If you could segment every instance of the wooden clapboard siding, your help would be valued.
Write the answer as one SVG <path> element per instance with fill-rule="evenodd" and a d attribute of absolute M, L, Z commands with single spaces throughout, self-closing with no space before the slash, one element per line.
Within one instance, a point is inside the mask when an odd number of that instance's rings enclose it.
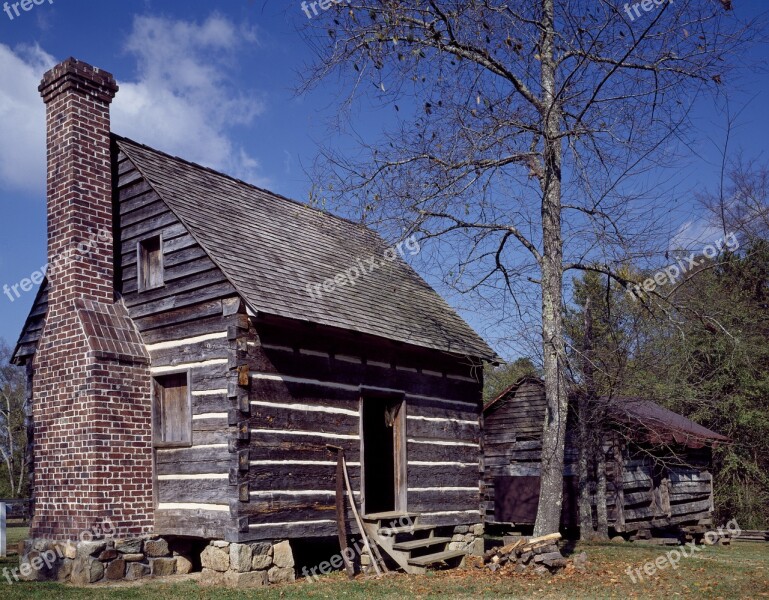
<path fill-rule="evenodd" d="M 35 354 L 45 323 L 48 306 L 48 282 L 46 278 L 42 283 L 37 291 L 33 305 L 24 325 L 12 358 L 13 364 L 21 364 L 26 361 Z"/>
<path fill-rule="evenodd" d="M 497 519 L 494 514 L 495 492 L 495 479 L 502 477 L 526 477 L 539 476 L 541 459 L 541 439 L 542 425 L 546 407 L 545 398 L 540 385 L 535 382 L 524 381 L 514 393 L 498 401 L 492 410 L 485 413 L 483 417 L 483 440 L 482 507 L 485 520 L 494 523 Z"/>
<path fill-rule="evenodd" d="M 326 449 L 327 444 L 345 448 L 352 487 L 359 492 L 361 477 L 359 423 L 361 385 L 402 392 L 407 414 L 407 500 L 409 509 L 451 513 L 431 520 L 437 524 L 478 523 L 479 423 L 481 382 L 472 380 L 476 370 L 462 360 L 372 338 L 262 315 L 251 319 L 248 330 L 240 330 L 236 362 L 249 368 L 248 413 L 239 417 L 248 430 L 247 439 L 240 439 L 237 446 L 246 452 L 247 470 L 241 466 L 237 479 L 240 500 L 233 502 L 233 512 L 241 522 L 239 540 L 261 539 L 275 534 L 270 522 L 295 523 L 282 531 L 284 536 L 334 535 L 336 531 L 335 514 L 336 454 Z M 231 398 L 239 394 L 235 380 L 231 378 Z"/>
<path fill-rule="evenodd" d="M 125 157 L 119 155 L 117 184 L 120 209 L 120 292 L 149 349 L 154 369 L 189 369 L 192 415 L 192 448 L 158 449 L 156 458 L 157 496 L 161 506 L 182 504 L 191 508 L 159 509 L 156 524 L 162 531 L 193 535 L 182 518 L 190 513 L 190 528 L 210 514 L 216 516 L 207 528 L 228 539 L 259 539 L 280 536 L 334 535 L 336 528 L 334 520 L 335 456 L 326 447 L 327 443 L 346 448 L 352 485 L 361 489 L 359 418 L 361 385 L 402 392 L 406 405 L 407 461 L 408 502 L 418 509 L 438 513 L 431 521 L 441 525 L 478 522 L 481 370 L 479 362 L 343 330 L 260 314 L 250 319 L 232 286 L 186 228 Z M 153 234 L 163 236 L 164 287 L 138 292 L 136 244 Z M 199 507 L 229 505 L 227 515 Z M 238 369 L 247 370 L 245 383 Z"/>
<path fill-rule="evenodd" d="M 171 312 L 184 306 L 189 307 L 235 294 L 235 290 L 161 198 L 147 185 L 124 155 L 120 153 L 118 157 L 118 167 L 117 194 L 119 206 L 120 222 L 116 244 L 120 249 L 121 255 L 119 288 L 129 312 L 142 333 L 147 324 L 142 322 L 142 317 L 157 317 L 158 313 Z M 141 292 L 137 292 L 137 242 L 152 235 L 161 235 L 163 240 L 164 287 Z"/>
<path fill-rule="evenodd" d="M 225 536 L 225 532 L 231 529 L 232 518 L 229 512 L 191 507 L 180 509 L 155 509 L 155 533 L 167 535 L 190 536 L 211 539 L 221 539 Z"/>
<path fill-rule="evenodd" d="M 232 406 L 227 390 L 231 343 L 226 334 L 233 317 L 225 315 L 226 307 L 234 302 L 235 290 L 184 226 L 124 156 L 120 154 L 118 161 L 117 195 L 119 204 L 120 225 L 116 242 L 120 254 L 119 291 L 149 350 L 152 368 L 164 367 L 188 371 L 192 418 L 192 446 L 187 448 L 157 449 L 155 458 L 156 486 L 155 494 L 158 505 L 174 504 L 192 505 L 189 509 L 156 510 L 156 533 L 199 536 L 206 532 L 208 536 L 223 538 L 236 528 L 236 522 L 229 513 L 195 508 L 199 506 L 228 505 L 237 493 L 236 487 L 229 484 L 230 471 L 237 467 L 237 456 L 229 448 L 232 436 L 227 416 Z M 164 286 L 138 293 L 137 268 L 137 242 L 152 235 L 161 235 L 163 243 Z"/>

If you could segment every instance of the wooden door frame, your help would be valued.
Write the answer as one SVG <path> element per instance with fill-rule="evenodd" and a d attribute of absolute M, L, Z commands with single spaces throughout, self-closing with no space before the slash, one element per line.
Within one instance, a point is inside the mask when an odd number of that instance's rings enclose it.
<path fill-rule="evenodd" d="M 359 413 L 360 450 L 361 510 L 363 515 L 367 514 L 365 492 L 365 449 L 363 421 L 364 403 L 379 400 L 399 405 L 393 427 L 393 459 L 395 471 L 393 475 L 394 491 L 394 511 L 406 513 L 407 509 L 407 479 L 407 406 L 404 392 L 391 392 L 365 386 L 361 386 L 360 390 Z"/>

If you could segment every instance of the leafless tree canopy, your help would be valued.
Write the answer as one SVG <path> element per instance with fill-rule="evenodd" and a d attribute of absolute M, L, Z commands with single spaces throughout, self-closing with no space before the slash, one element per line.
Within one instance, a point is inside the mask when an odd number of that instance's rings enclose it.
<path fill-rule="evenodd" d="M 615 0 L 412 1 L 352 1 L 332 9 L 308 29 L 308 39 L 316 45 L 320 58 L 306 85 L 341 73 L 347 102 L 368 101 L 397 109 L 396 125 L 376 141 L 361 138 L 361 152 L 352 155 L 327 149 L 320 162 L 316 201 L 340 204 L 393 237 L 416 231 L 437 241 L 435 257 L 445 281 L 460 292 L 474 292 L 506 327 L 514 321 L 541 333 L 541 352 L 549 409 L 544 435 L 542 497 L 552 499 L 549 518 L 540 514 L 535 532 L 544 533 L 558 521 L 566 403 L 562 319 L 564 273 L 572 269 L 599 270 L 625 285 L 622 264 L 648 251 L 665 208 L 657 168 L 673 165 L 679 140 L 688 137 L 687 116 L 695 99 L 705 91 L 727 87 L 736 55 L 752 37 L 751 27 L 716 0 L 678 0 L 634 13 Z"/>
<path fill-rule="evenodd" d="M 4 341 L 0 340 L 0 410 L 0 478 L 0 496 L 18 497 L 24 492 L 28 467 L 26 455 L 25 390 L 25 375 L 23 370 L 8 363 L 12 352 Z"/>

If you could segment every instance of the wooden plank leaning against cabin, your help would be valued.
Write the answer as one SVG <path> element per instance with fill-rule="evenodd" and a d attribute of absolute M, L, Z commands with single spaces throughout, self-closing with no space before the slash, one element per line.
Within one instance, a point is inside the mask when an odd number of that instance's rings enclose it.
<path fill-rule="evenodd" d="M 360 414 L 361 386 L 403 392 L 406 414 L 408 510 L 422 513 L 425 520 L 442 524 L 478 522 L 478 497 L 480 382 L 470 381 L 470 367 L 460 368 L 454 360 L 436 359 L 437 352 L 415 351 L 379 339 L 269 316 L 252 317 L 248 330 L 242 330 L 238 345 L 248 350 L 238 355 L 238 362 L 247 365 L 249 375 L 248 408 L 246 428 L 249 443 L 239 440 L 239 453 L 246 454 L 240 464 L 238 513 L 242 540 L 274 537 L 279 532 L 295 537 L 335 534 L 335 458 L 326 448 L 326 443 L 345 448 L 353 489 L 361 491 Z"/>
<path fill-rule="evenodd" d="M 234 301 L 235 290 L 182 224 L 121 153 L 118 158 L 117 196 L 119 201 L 120 223 L 117 242 L 121 257 L 118 275 L 124 301 L 146 344 L 151 357 L 151 374 L 157 378 L 180 373 L 187 374 L 191 425 L 190 444 L 155 448 L 156 533 L 223 538 L 236 527 L 230 516 L 229 503 L 234 491 L 228 484 L 230 470 L 237 458 L 229 449 L 227 375 L 230 347 L 226 332 L 232 316 L 227 315 L 226 307 Z M 137 258 L 140 241 L 158 235 L 162 242 L 163 285 L 139 292 Z"/>

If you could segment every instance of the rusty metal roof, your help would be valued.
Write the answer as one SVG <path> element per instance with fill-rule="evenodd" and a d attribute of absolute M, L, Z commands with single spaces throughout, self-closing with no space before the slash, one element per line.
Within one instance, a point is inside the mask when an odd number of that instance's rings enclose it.
<path fill-rule="evenodd" d="M 627 427 L 630 434 L 637 436 L 641 435 L 654 444 L 674 443 L 694 448 L 728 442 L 730 439 L 703 426 L 682 415 L 674 412 L 649 399 L 637 397 L 603 397 L 599 400 L 608 408 L 608 412 L 615 424 Z M 496 409 L 501 402 L 515 392 L 524 382 L 537 382 L 541 387 L 544 394 L 544 382 L 539 378 L 528 376 L 516 382 L 500 394 L 484 408 L 484 414 Z M 574 401 L 575 395 L 571 393 L 571 401 Z"/>

